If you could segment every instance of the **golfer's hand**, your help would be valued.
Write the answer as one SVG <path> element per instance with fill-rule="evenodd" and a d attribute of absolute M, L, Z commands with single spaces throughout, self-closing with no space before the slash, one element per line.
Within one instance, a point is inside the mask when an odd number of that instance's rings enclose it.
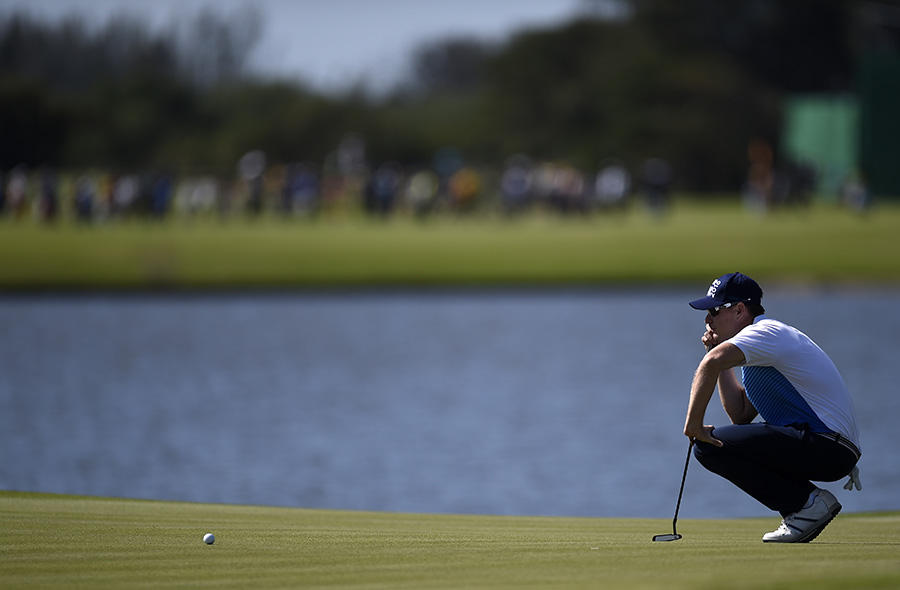
<path fill-rule="evenodd" d="M 714 348 L 718 343 L 715 335 L 709 328 L 707 325 L 707 329 L 701 337 L 701 341 L 705 348 L 707 352 Z"/>
<path fill-rule="evenodd" d="M 724 443 L 712 436 L 712 431 L 714 430 L 714 426 L 709 425 L 705 425 L 699 428 L 685 428 L 685 435 L 695 441 L 699 441 L 708 443 L 718 447 L 724 446 Z"/>
<path fill-rule="evenodd" d="M 858 490 L 862 490 L 861 482 L 859 478 L 859 471 L 858 467 L 854 467 L 849 475 L 849 481 L 844 485 L 844 489 L 852 491 L 854 487 Z"/>

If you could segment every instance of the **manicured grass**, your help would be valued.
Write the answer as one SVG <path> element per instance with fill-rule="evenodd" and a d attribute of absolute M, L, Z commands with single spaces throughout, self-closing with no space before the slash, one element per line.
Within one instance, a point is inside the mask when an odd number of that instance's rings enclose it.
<path fill-rule="evenodd" d="M 162 587 L 261 588 L 563 588 L 771 589 L 894 588 L 900 586 L 900 514 L 841 515 L 813 543 L 793 546 L 761 544 L 761 534 L 777 525 L 777 519 L 701 520 L 678 521 L 683 540 L 667 543 L 650 542 L 652 535 L 669 531 L 672 523 L 666 520 L 430 515 L 334 511 L 180 503 L 0 492 L 0 579 L 4 588 L 158 588 Z M 200 539 L 205 532 L 214 532 L 217 542 L 207 546 Z"/>
<path fill-rule="evenodd" d="M 406 217 L 382 222 L 353 218 L 292 221 L 273 219 L 188 222 L 176 219 L 160 224 L 125 222 L 99 227 L 78 227 L 71 222 L 43 228 L 31 222 L 0 222 L 0 290 L 54 289 L 243 288 L 467 285 L 562 285 L 704 281 L 736 268 L 766 282 L 837 283 L 870 282 L 900 284 L 900 204 L 883 204 L 864 217 L 839 208 L 820 205 L 804 211 L 780 211 L 762 218 L 735 205 L 703 205 L 680 201 L 666 218 L 657 220 L 639 209 L 624 215 L 563 219 L 539 215 L 511 221 L 489 216 L 462 219 L 445 217 L 420 224 Z"/>

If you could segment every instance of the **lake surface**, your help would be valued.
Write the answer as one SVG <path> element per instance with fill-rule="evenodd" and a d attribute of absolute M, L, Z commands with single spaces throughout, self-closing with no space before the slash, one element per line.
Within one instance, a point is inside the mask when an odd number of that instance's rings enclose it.
<path fill-rule="evenodd" d="M 686 305 L 706 289 L 546 291 L 317 293 L 166 296 L 0 296 L 0 489 L 191 501 L 408 512 L 670 518 L 674 510 L 688 441 L 681 433 L 691 377 L 702 352 L 703 315 Z M 900 407 L 896 378 L 900 291 L 767 291 L 764 301 L 770 316 L 797 325 L 831 354 L 854 394 L 862 433 L 861 492 L 844 492 L 842 482 L 827 484 L 849 511 L 900 510 L 900 457 L 894 435 Z M 737 517 L 772 514 L 692 460 L 680 517 Z M 714 399 L 706 416 L 709 424 L 728 422 Z"/>

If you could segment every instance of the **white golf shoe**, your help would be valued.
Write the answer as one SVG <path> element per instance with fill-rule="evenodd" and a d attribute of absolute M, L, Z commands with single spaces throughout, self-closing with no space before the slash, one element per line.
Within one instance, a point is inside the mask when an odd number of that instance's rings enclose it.
<path fill-rule="evenodd" d="M 763 542 L 797 543 L 804 543 L 813 540 L 831 521 L 840 511 L 842 507 L 835 497 L 827 490 L 817 489 L 812 504 L 808 507 L 803 509 L 784 518 L 778 529 L 763 536 Z"/>

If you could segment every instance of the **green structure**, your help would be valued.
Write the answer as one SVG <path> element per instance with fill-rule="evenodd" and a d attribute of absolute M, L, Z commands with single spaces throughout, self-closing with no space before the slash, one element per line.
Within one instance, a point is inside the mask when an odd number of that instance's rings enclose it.
<path fill-rule="evenodd" d="M 900 52 L 871 50 L 861 61 L 859 68 L 859 94 L 860 124 L 859 143 L 860 167 L 872 195 L 900 198 Z"/>
<path fill-rule="evenodd" d="M 810 165 L 816 170 L 817 176 L 816 192 L 823 197 L 836 198 L 845 179 L 858 171 L 860 159 L 860 109 L 857 99 L 848 96 L 813 95 L 790 98 L 785 105 L 782 147 L 785 157 L 797 164 Z"/>
<path fill-rule="evenodd" d="M 816 192 L 824 198 L 836 198 L 845 179 L 854 175 L 864 182 L 869 194 L 877 198 L 900 199 L 900 6 L 893 2 L 870 0 L 855 5 L 854 17 L 857 45 L 855 80 L 852 91 L 845 94 L 822 94 L 794 96 L 784 104 L 781 144 L 782 157 L 797 164 L 811 164 L 818 174 Z"/>

